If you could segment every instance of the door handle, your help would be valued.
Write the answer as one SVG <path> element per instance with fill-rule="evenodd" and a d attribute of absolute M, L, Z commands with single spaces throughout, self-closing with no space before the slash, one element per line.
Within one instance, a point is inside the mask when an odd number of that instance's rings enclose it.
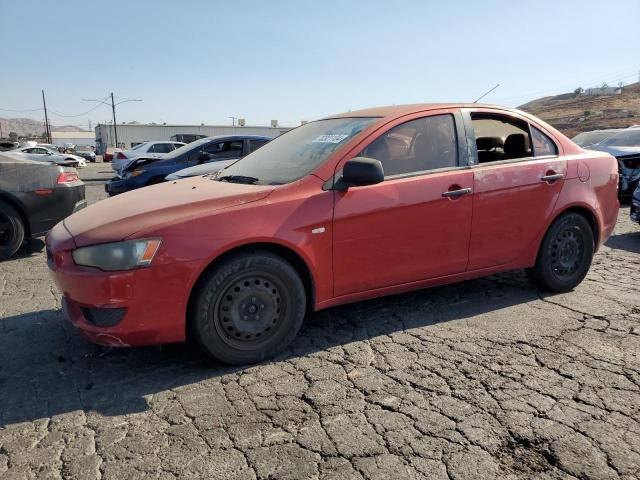
<path fill-rule="evenodd" d="M 551 182 L 562 179 L 564 178 L 564 174 L 560 173 L 556 173 L 558 174 L 548 174 L 541 177 L 541 180 L 545 182 Z"/>
<path fill-rule="evenodd" d="M 472 192 L 472 188 L 461 188 L 463 189 L 452 190 L 446 191 L 442 193 L 442 197 L 458 197 Z"/>

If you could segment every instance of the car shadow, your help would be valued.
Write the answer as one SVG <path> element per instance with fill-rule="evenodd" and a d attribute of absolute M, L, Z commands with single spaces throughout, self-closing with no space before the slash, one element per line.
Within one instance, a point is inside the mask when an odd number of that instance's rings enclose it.
<path fill-rule="evenodd" d="M 206 358 L 197 347 L 189 343 L 154 347 L 123 349 L 109 349 L 90 344 L 82 339 L 72 326 L 65 321 L 60 310 L 46 310 L 0 319 L 0 427 L 80 410 L 97 412 L 109 416 L 129 414 L 149 410 L 147 399 L 152 395 L 250 368 L 225 366 Z M 427 328 L 441 323 L 463 319 L 537 300 L 540 295 L 527 280 L 523 272 L 511 272 L 486 278 L 406 293 L 333 308 L 310 315 L 298 336 L 286 351 L 268 363 L 297 358 L 356 342 L 415 328 Z"/>
<path fill-rule="evenodd" d="M 625 250 L 632 253 L 640 253 L 640 230 L 635 232 L 630 232 L 616 235 L 612 235 L 605 243 L 606 246 L 613 249 L 621 250 Z"/>
<path fill-rule="evenodd" d="M 44 237 L 39 238 L 34 238 L 27 240 L 15 254 L 9 259 L 4 262 L 9 262 L 27 258 L 34 256 L 39 256 L 42 251 L 45 247 Z"/>

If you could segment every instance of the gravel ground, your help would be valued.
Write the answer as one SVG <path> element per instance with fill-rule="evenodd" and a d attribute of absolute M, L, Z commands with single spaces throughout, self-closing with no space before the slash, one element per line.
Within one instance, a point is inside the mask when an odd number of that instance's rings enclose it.
<path fill-rule="evenodd" d="M 326 310 L 311 317 L 290 349 L 274 361 L 246 368 L 229 368 L 210 362 L 192 346 L 182 345 L 112 351 L 85 343 L 64 320 L 60 310 L 60 296 L 49 277 L 42 248 L 38 241 L 14 260 L 0 264 L 0 478 L 147 478 L 294 479 L 311 478 L 354 479 L 629 478 L 640 477 L 640 228 L 628 220 L 628 208 L 622 208 L 615 233 L 596 257 L 588 278 L 572 294 L 540 295 L 520 271 Z M 104 197 L 101 180 L 109 177 L 109 165 L 95 164 L 80 172 L 88 180 L 87 197 L 92 202 Z"/>

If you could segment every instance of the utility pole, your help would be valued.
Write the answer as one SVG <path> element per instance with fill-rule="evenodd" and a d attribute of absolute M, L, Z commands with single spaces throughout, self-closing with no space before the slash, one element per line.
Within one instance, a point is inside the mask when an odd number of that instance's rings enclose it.
<path fill-rule="evenodd" d="M 83 101 L 96 102 L 101 103 L 108 106 L 109 105 L 106 100 L 110 97 L 111 99 L 111 103 L 110 105 L 112 109 L 113 121 L 113 127 L 115 143 L 116 148 L 118 146 L 117 127 L 116 115 L 115 110 L 115 106 L 123 103 L 135 101 L 136 102 L 141 102 L 141 99 L 125 99 L 116 103 L 114 101 L 114 95 L 111 91 L 110 95 L 103 99 L 82 99 Z"/>
<path fill-rule="evenodd" d="M 235 119 L 236 121 L 237 117 L 230 116 L 232 117 L 227 117 L 231 119 L 232 119 L 232 126 L 235 126 Z"/>
<path fill-rule="evenodd" d="M 42 90 L 42 94 L 44 110 L 45 118 L 45 128 L 47 139 L 47 143 L 51 145 L 51 133 L 48 118 L 46 104 L 45 95 L 44 90 Z"/>
<path fill-rule="evenodd" d="M 111 93 L 111 102 L 113 117 L 114 133 L 115 141 L 115 145 L 116 149 L 118 147 L 117 126 L 115 110 L 114 96 L 112 91 Z"/>

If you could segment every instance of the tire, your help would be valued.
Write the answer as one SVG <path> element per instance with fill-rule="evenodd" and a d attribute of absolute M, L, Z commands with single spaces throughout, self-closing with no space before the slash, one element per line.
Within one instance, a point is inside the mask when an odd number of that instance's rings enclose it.
<path fill-rule="evenodd" d="M 575 213 L 565 213 L 555 220 L 546 233 L 538 253 L 535 266 L 527 271 L 530 278 L 539 288 L 550 291 L 563 292 L 570 291 L 580 284 L 587 274 L 591 264 L 595 246 L 594 235 L 591 225 L 582 215 Z"/>
<path fill-rule="evenodd" d="M 301 327 L 306 312 L 306 294 L 302 281 L 293 267 L 281 257 L 265 251 L 250 251 L 227 258 L 204 275 L 195 292 L 189 320 L 192 334 L 202 349 L 213 358 L 227 364 L 240 365 L 259 362 L 271 357 L 289 345 Z"/>
<path fill-rule="evenodd" d="M 9 204 L 0 201 L 0 261 L 8 259 L 17 252 L 24 242 L 25 236 L 25 227 L 19 213 Z"/>

